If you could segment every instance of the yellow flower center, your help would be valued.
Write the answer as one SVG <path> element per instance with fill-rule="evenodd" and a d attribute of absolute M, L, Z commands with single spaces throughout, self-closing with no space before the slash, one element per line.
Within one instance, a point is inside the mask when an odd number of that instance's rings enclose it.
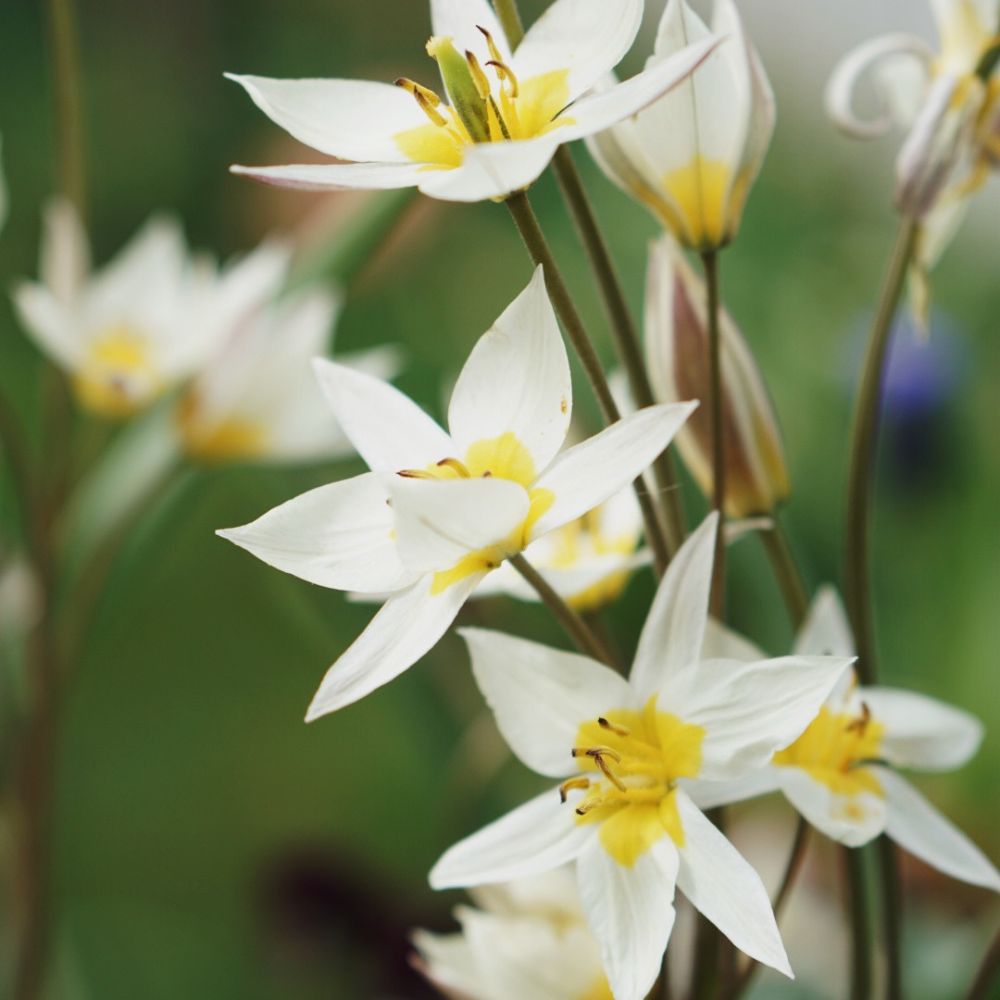
<path fill-rule="evenodd" d="M 555 497 L 550 490 L 530 487 L 536 477 L 534 462 L 528 448 L 511 432 L 506 432 L 494 438 L 478 440 L 469 446 L 463 459 L 449 457 L 425 469 L 400 471 L 400 475 L 409 478 L 448 480 L 463 478 L 498 478 L 513 481 L 524 487 L 529 495 L 529 511 L 523 522 L 501 541 L 466 555 L 453 566 L 434 575 L 431 592 L 437 594 L 471 575 L 496 569 L 507 558 L 522 551 L 528 545 L 532 528 L 539 518 L 550 508 Z"/>
<path fill-rule="evenodd" d="M 410 92 L 429 120 L 429 124 L 400 132 L 394 137 L 398 147 L 407 157 L 432 169 L 452 169 L 461 165 L 466 147 L 477 142 L 494 142 L 535 138 L 572 122 L 572 118 L 562 114 L 569 101 L 569 69 L 555 70 L 521 81 L 505 61 L 488 31 L 480 28 L 487 40 L 491 58 L 483 67 L 473 53 L 466 52 L 460 65 L 450 39 L 430 39 L 428 52 L 441 66 L 451 101 L 450 107 L 433 91 L 405 78 L 395 82 Z"/>
<path fill-rule="evenodd" d="M 663 220 L 679 240 L 686 246 L 697 249 L 717 248 L 728 242 L 733 234 L 730 220 L 739 217 L 745 195 L 745 182 L 741 193 L 738 183 L 731 186 L 731 172 L 729 166 L 721 160 L 709 160 L 697 155 L 685 166 L 669 171 L 663 178 L 664 186 L 674 204 L 658 204 Z"/>
<path fill-rule="evenodd" d="M 267 431 L 259 422 L 233 415 L 219 421 L 207 420 L 200 408 L 197 397 L 192 391 L 184 397 L 178 406 L 176 414 L 177 425 L 184 448 L 189 455 L 202 462 L 212 463 L 260 457 L 264 453 L 267 442 Z"/>
<path fill-rule="evenodd" d="M 614 996 L 606 977 L 601 975 L 587 991 L 578 998 L 578 1000 L 614 1000 Z"/>
<path fill-rule="evenodd" d="M 75 376 L 74 383 L 78 399 L 85 408 L 103 415 L 118 418 L 130 415 L 146 403 L 159 391 L 160 383 L 150 357 L 148 339 L 128 326 L 112 327 L 92 340 L 87 354 Z"/>
<path fill-rule="evenodd" d="M 861 712 L 856 717 L 843 712 L 834 712 L 824 706 L 818 715 L 796 742 L 786 749 L 775 754 L 772 762 L 777 766 L 798 767 L 839 796 L 851 797 L 862 794 L 885 795 L 874 769 L 867 765 L 879 762 L 884 726 L 872 719 L 866 704 L 862 704 Z"/>
<path fill-rule="evenodd" d="M 655 695 L 641 711 L 618 709 L 580 726 L 572 753 L 584 773 L 565 782 L 559 790 L 565 802 L 570 791 L 580 790 L 586 793 L 574 803 L 579 823 L 600 823 L 599 837 L 604 848 L 620 864 L 629 868 L 658 840 L 668 834 L 678 847 L 684 845 L 684 833 L 676 802 L 676 780 L 697 775 L 701 766 L 701 747 L 705 732 L 702 726 L 686 723 L 674 715 L 658 711 Z"/>

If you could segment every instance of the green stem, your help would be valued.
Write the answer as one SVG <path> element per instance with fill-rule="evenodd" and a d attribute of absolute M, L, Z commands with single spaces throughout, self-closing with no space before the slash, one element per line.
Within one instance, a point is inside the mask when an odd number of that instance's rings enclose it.
<path fill-rule="evenodd" d="M 725 567 L 726 549 L 724 531 L 726 480 L 721 361 L 719 262 L 718 251 L 712 250 L 701 254 L 706 284 L 709 364 L 710 377 L 709 392 L 709 404 L 712 450 L 713 484 L 712 507 L 718 514 L 718 527 L 713 574 L 711 608 L 713 615 L 721 621 L 725 611 Z"/>
<path fill-rule="evenodd" d="M 807 591 L 800 572 L 795 562 L 787 536 L 776 516 L 771 529 L 759 532 L 759 536 L 770 562 L 784 601 L 794 628 L 798 629 L 804 622 L 808 612 L 809 600 Z"/>
<path fill-rule="evenodd" d="M 851 935 L 851 974 L 849 1000 L 869 1000 L 871 993 L 872 959 L 871 952 L 871 932 L 867 902 L 867 896 L 863 849 L 844 846 L 840 849 L 844 868 L 846 901 L 850 919 Z"/>
<path fill-rule="evenodd" d="M 73 0 L 48 0 L 49 28 L 55 109 L 57 146 L 57 161 L 59 165 L 59 189 L 73 204 L 82 220 L 85 216 L 86 190 L 85 158 L 82 122 L 77 21 Z"/>
<path fill-rule="evenodd" d="M 602 366 L 577 310 L 529 200 L 523 191 L 510 196 L 505 202 L 534 263 L 543 267 L 546 285 L 554 307 L 590 382 L 606 424 L 611 424 L 620 419 L 620 413 L 611 392 Z M 661 577 L 670 558 L 661 525 L 643 480 L 640 476 L 635 482 L 636 495 L 642 512 L 646 537 L 652 553 L 657 574 Z"/>
<path fill-rule="evenodd" d="M 902 964 L 901 960 L 902 904 L 897 850 L 892 841 L 884 834 L 879 837 L 876 847 L 879 871 L 879 881 L 882 906 L 883 932 L 887 950 L 886 987 L 885 994 L 886 1000 L 902 1000 L 903 994 Z"/>
<path fill-rule="evenodd" d="M 562 145 L 553 159 L 554 172 L 584 248 L 601 294 L 619 358 L 625 370 L 636 406 L 642 408 L 654 405 L 655 399 L 642 354 L 639 337 L 611 256 L 569 148 Z M 671 555 L 677 551 L 685 535 L 684 516 L 674 463 L 670 452 L 665 450 L 653 464 L 657 490 L 665 515 L 665 535 Z"/>
<path fill-rule="evenodd" d="M 573 610 L 520 552 L 509 559 L 510 564 L 536 592 L 541 600 L 563 627 L 581 652 L 603 663 L 610 665 L 614 665 L 614 658 L 577 612 Z"/>
<path fill-rule="evenodd" d="M 516 0 L 494 0 L 494 6 L 502 28 L 512 51 L 519 45 L 524 36 L 524 27 L 518 9 Z"/>
<path fill-rule="evenodd" d="M 1000 932 L 994 937 L 967 995 L 967 1000 L 986 1000 L 993 995 L 992 990 L 1000 976 Z"/>

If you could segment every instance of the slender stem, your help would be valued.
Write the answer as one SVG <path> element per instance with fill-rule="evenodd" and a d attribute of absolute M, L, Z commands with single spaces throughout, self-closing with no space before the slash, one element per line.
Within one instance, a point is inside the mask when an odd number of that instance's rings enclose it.
<path fill-rule="evenodd" d="M 903 994 L 902 983 L 901 940 L 902 902 L 897 849 L 892 841 L 884 834 L 879 837 L 876 847 L 876 855 L 878 859 L 880 893 L 882 908 L 883 930 L 887 954 L 885 1000 L 902 1000 Z"/>
<path fill-rule="evenodd" d="M 709 391 L 709 406 L 711 430 L 713 477 L 712 507 L 718 514 L 718 534 L 716 543 L 711 602 L 712 613 L 721 621 L 725 608 L 725 566 L 726 550 L 724 532 L 726 482 L 721 363 L 719 268 L 718 251 L 712 250 L 701 254 L 706 283 L 709 363 L 710 378 Z"/>
<path fill-rule="evenodd" d="M 494 6 L 509 45 L 512 50 L 519 45 L 524 36 L 524 27 L 518 9 L 516 0 L 494 0 Z"/>
<path fill-rule="evenodd" d="M 611 424 L 620 419 L 620 413 L 612 395 L 603 369 L 542 230 L 527 195 L 522 191 L 509 197 L 506 203 L 532 260 L 543 267 L 547 288 L 555 309 L 587 375 L 606 423 Z M 662 528 L 651 499 L 641 477 L 635 481 L 635 490 L 642 513 L 647 541 L 651 549 L 657 574 L 662 575 L 669 560 L 669 556 Z"/>
<path fill-rule="evenodd" d="M 871 930 L 868 909 L 863 849 L 846 847 L 840 849 L 844 868 L 846 901 L 850 919 L 851 935 L 851 976 L 849 996 L 851 1000 L 869 1000 L 871 993 L 872 959 L 871 952 Z"/>
<path fill-rule="evenodd" d="M 570 636 L 581 652 L 609 665 L 614 663 L 613 657 L 577 612 L 573 610 L 520 552 L 509 559 L 510 563 L 534 590 Z"/>
<path fill-rule="evenodd" d="M 60 170 L 59 185 L 61 193 L 69 199 L 83 219 L 86 199 L 86 178 L 82 122 L 77 21 L 73 0 L 48 0 L 49 26 L 55 107 L 58 162 Z"/>
<path fill-rule="evenodd" d="M 808 595 L 800 572 L 797 566 L 784 528 L 776 518 L 771 529 L 759 532 L 759 536 L 770 561 L 791 621 L 796 629 L 802 625 L 808 612 Z"/>
<path fill-rule="evenodd" d="M 1000 932 L 994 937 L 967 995 L 967 1000 L 987 1000 L 992 994 L 992 989 L 1000 977 Z"/>
<path fill-rule="evenodd" d="M 12 483 L 18 507 L 18 517 L 26 535 L 33 530 L 33 502 L 30 487 L 32 481 L 31 468 L 20 420 L 4 394 L 0 391 L 0 445 L 10 469 Z"/>
<path fill-rule="evenodd" d="M 619 357 L 624 367 L 636 406 L 641 408 L 653 405 L 655 400 L 643 358 L 639 338 L 613 261 L 569 148 L 562 145 L 553 159 L 554 172 L 586 252 L 600 291 Z M 652 466 L 658 494 L 664 512 L 666 540 L 672 556 L 680 546 L 685 534 L 684 515 L 674 462 L 670 452 L 665 450 Z"/>

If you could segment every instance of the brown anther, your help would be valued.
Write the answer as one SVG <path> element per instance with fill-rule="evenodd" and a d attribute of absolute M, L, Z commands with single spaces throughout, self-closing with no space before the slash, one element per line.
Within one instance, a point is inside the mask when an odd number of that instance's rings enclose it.
<path fill-rule="evenodd" d="M 494 59 L 487 62 L 487 65 L 495 69 L 502 82 L 507 85 L 509 98 L 517 98 L 519 94 L 519 87 L 517 78 L 508 65 L 499 60 Z"/>
<path fill-rule="evenodd" d="M 490 97 L 490 83 L 483 69 L 474 53 L 466 49 L 465 56 L 472 77 L 480 97 L 483 101 L 487 101 Z"/>
<path fill-rule="evenodd" d="M 845 732 L 857 732 L 862 736 L 871 721 L 871 712 L 870 708 L 866 702 L 861 702 L 861 713 L 859 717 L 851 721 L 845 728 Z"/>
<path fill-rule="evenodd" d="M 596 764 L 606 778 L 622 792 L 626 792 L 626 786 L 611 770 L 604 758 L 604 754 L 599 753 L 591 755 Z"/>
<path fill-rule="evenodd" d="M 564 804 L 567 800 L 568 792 L 572 790 L 587 790 L 590 786 L 590 780 L 584 777 L 576 777 L 563 782 L 559 787 L 560 801 Z"/>
<path fill-rule="evenodd" d="M 413 479 L 431 479 L 435 478 L 432 473 L 422 470 L 401 470 L 397 472 L 398 477 Z"/>
<path fill-rule="evenodd" d="M 630 735 L 630 731 L 625 727 L 616 724 L 603 717 L 599 717 L 597 721 L 600 727 L 616 734 L 622 737 L 626 737 Z"/>
<path fill-rule="evenodd" d="M 410 93 L 414 98 L 421 109 L 432 123 L 439 127 L 446 127 L 449 121 L 436 109 L 441 103 L 441 99 L 435 92 L 416 83 L 406 78 L 400 78 L 395 81 L 395 84 Z"/>
<path fill-rule="evenodd" d="M 457 473 L 461 478 L 471 478 L 471 474 L 466 465 L 456 458 L 449 457 L 441 460 L 436 463 L 437 467 L 446 467 L 451 469 Z"/>
<path fill-rule="evenodd" d="M 485 37 L 490 54 L 492 60 L 502 62 L 503 56 L 496 44 L 489 30 L 481 26 L 477 25 L 477 29 Z"/>

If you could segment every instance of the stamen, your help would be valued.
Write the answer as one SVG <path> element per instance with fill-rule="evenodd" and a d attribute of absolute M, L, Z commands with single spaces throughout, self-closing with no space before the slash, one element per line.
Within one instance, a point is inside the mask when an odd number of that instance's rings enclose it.
<path fill-rule="evenodd" d="M 449 457 L 441 460 L 435 464 L 439 467 L 446 467 L 450 468 L 454 471 L 462 478 L 471 478 L 471 474 L 467 466 L 458 459 Z"/>
<path fill-rule="evenodd" d="M 621 763 L 621 756 L 615 751 L 607 747 L 594 747 L 590 748 L 582 747 L 574 747 L 571 751 L 571 756 L 575 758 L 587 756 L 595 759 L 601 756 L 608 756 L 617 763 Z"/>
<path fill-rule="evenodd" d="M 508 96 L 512 98 L 517 98 L 519 94 L 519 86 L 517 78 L 509 66 L 501 61 L 493 59 L 487 62 L 487 65 L 494 68 L 502 82 L 507 86 Z"/>
<path fill-rule="evenodd" d="M 486 40 L 492 61 L 495 63 L 502 63 L 503 59 L 503 55 L 495 43 L 491 33 L 484 27 L 477 25 L 477 28 Z"/>
<path fill-rule="evenodd" d="M 433 124 L 439 127 L 444 127 L 448 126 L 448 120 L 435 108 L 442 103 L 440 97 L 432 91 L 406 78 L 400 78 L 395 81 L 396 85 L 410 93 L 414 98 L 421 109 Z"/>
<path fill-rule="evenodd" d="M 567 780 L 559 786 L 560 799 L 562 803 L 566 802 L 569 791 L 574 790 L 587 790 L 590 786 L 590 780 L 582 776 Z"/>
<path fill-rule="evenodd" d="M 598 767 L 607 779 L 617 788 L 624 793 L 627 789 L 623 782 L 613 773 L 608 765 L 605 761 L 602 753 L 591 754 Z"/>
<path fill-rule="evenodd" d="M 613 723 L 601 716 L 597 721 L 601 728 L 608 730 L 622 737 L 628 737 L 631 731 L 625 727 Z"/>
<path fill-rule="evenodd" d="M 487 102 L 490 98 L 490 83 L 475 54 L 466 49 L 465 55 L 469 68 L 471 74 L 481 98 Z"/>
<path fill-rule="evenodd" d="M 845 732 L 856 732 L 860 735 L 863 735 L 871 720 L 871 712 L 870 708 L 866 702 L 861 702 L 861 713 L 859 717 L 851 721 L 845 728 Z"/>
<path fill-rule="evenodd" d="M 433 474 L 424 470 L 400 470 L 396 474 L 402 478 L 419 479 L 432 479 L 436 478 Z"/>

